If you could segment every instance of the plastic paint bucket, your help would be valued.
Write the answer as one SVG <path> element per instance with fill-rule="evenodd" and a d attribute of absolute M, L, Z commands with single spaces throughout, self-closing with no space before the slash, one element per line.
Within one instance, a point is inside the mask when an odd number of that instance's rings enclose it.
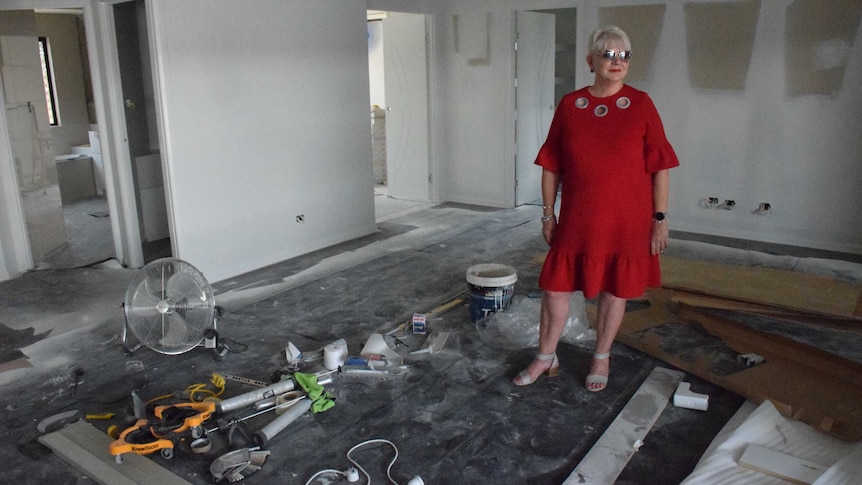
<path fill-rule="evenodd" d="M 465 272 L 470 292 L 470 320 L 474 324 L 481 319 L 497 311 L 502 311 L 508 308 L 512 298 L 517 277 L 517 271 L 512 267 L 494 263 L 486 263 L 472 266 Z"/>

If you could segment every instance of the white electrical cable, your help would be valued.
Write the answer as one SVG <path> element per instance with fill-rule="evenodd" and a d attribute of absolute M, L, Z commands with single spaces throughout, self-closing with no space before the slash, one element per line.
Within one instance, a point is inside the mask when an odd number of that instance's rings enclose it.
<path fill-rule="evenodd" d="M 384 443 L 390 445 L 395 452 L 395 455 L 390 462 L 386 470 L 387 476 L 390 482 L 395 485 L 399 484 L 391 477 L 391 469 L 398 457 L 399 453 L 395 444 L 388 440 L 384 439 L 370 439 L 353 446 L 346 454 L 347 459 L 359 470 L 367 477 L 367 485 L 371 485 L 371 478 L 367 471 L 352 458 L 351 458 L 350 454 L 360 447 L 370 444 L 379 443 Z M 312 480 L 325 473 L 335 473 L 341 475 L 345 475 L 344 471 L 332 469 L 327 469 L 316 472 L 306 483 L 306 485 L 310 485 Z"/>
<path fill-rule="evenodd" d="M 368 444 L 379 443 L 385 443 L 390 445 L 396 453 L 387 467 L 386 473 L 391 483 L 395 485 L 399 484 L 391 477 L 391 469 L 399 455 L 397 447 L 391 441 L 384 439 L 372 439 L 360 443 L 351 448 L 347 453 L 346 456 L 350 462 L 356 466 L 359 470 L 363 472 L 368 480 L 368 485 L 371 485 L 371 477 L 357 462 L 350 457 L 350 454 L 357 449 Z"/>

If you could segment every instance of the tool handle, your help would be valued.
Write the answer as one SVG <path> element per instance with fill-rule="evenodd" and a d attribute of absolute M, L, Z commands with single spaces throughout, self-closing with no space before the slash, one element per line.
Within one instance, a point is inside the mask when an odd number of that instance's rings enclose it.
<path fill-rule="evenodd" d="M 290 424 L 296 420 L 311 408 L 311 400 L 307 398 L 303 398 L 299 402 L 288 408 L 285 412 L 255 433 L 254 437 L 255 443 L 262 448 L 269 441 Z"/>

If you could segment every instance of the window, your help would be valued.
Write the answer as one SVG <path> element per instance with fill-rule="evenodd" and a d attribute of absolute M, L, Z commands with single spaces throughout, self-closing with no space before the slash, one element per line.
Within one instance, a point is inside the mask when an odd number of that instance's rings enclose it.
<path fill-rule="evenodd" d="M 42 69 L 42 75 L 50 125 L 55 126 L 59 125 L 59 121 L 55 93 L 55 88 L 52 67 L 51 55 L 47 37 L 39 37 L 38 39 L 40 60 Z"/>

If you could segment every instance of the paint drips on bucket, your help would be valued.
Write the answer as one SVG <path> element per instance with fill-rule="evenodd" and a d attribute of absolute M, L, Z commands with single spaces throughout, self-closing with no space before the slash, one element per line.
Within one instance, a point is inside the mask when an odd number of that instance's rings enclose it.
<path fill-rule="evenodd" d="M 517 280 L 517 272 L 513 267 L 494 263 L 485 263 L 472 266 L 465 272 L 470 292 L 470 320 L 474 324 L 481 319 L 498 311 L 503 311 L 509 307 L 514 291 L 514 287 Z"/>

